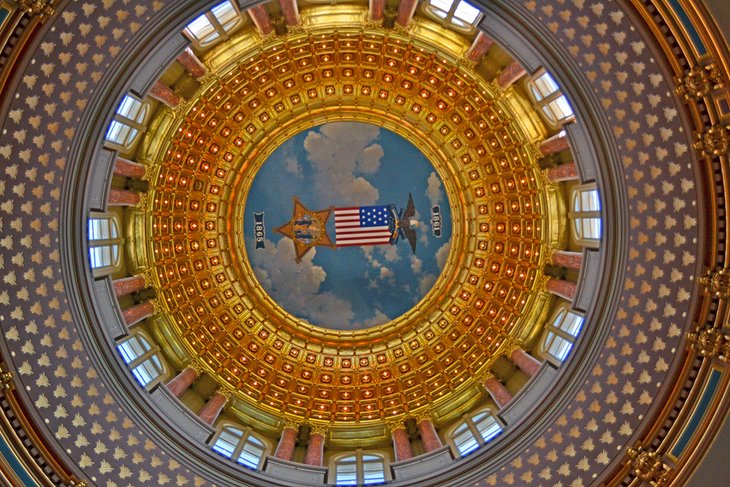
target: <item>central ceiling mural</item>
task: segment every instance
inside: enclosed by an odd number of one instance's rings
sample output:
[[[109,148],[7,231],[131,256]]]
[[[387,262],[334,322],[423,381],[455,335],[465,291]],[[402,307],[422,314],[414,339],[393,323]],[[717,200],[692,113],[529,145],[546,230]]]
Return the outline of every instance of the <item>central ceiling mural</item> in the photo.
[[[444,266],[450,246],[451,223],[449,206],[439,176],[424,155],[412,144],[389,130],[358,122],[337,122],[322,125],[295,135],[273,152],[256,175],[246,203],[245,230],[246,250],[256,277],[267,293],[291,314],[317,325],[338,329],[358,329],[382,324],[399,316],[416,304],[432,287]],[[356,216],[345,222],[347,212]],[[296,210],[293,215],[293,198],[297,199]],[[359,239],[359,233],[372,236]],[[371,237],[380,230],[382,237]]]

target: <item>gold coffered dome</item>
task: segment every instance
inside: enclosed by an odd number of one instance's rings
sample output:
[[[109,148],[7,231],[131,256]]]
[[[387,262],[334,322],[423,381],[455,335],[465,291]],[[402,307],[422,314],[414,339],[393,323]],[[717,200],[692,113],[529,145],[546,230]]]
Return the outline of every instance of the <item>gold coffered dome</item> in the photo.
[[[163,118],[148,144],[154,171],[143,233],[138,236],[154,267],[154,283],[166,314],[162,334],[179,344],[179,362],[195,362],[242,401],[268,415],[335,426],[378,425],[383,418],[402,419],[429,409],[439,416],[454,415],[481,396],[481,385],[495,360],[532,336],[537,317],[543,312],[543,253],[551,241],[550,228],[560,216],[554,206],[551,211],[533,143],[539,133],[538,115],[525,109],[526,102],[505,95],[461,59],[467,47],[453,34],[422,20],[410,34],[353,23],[367,14],[356,7],[326,9],[327,15],[303,16],[303,28],[285,36],[262,39],[248,32],[213,53],[206,62],[218,68],[206,77],[195,97]],[[246,199],[255,176],[272,152],[294,134],[330,121],[365,121],[400,134],[420,148],[443,180],[453,220],[452,246],[444,271],[426,296],[403,315],[371,330],[329,330],[288,313],[265,292],[255,277],[245,249],[243,230]]]

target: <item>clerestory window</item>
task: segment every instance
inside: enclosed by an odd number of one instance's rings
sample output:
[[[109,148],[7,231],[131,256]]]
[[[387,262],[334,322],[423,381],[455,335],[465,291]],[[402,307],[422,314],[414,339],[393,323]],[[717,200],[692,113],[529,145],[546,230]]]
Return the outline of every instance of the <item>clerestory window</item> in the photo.
[[[212,449],[218,453],[239,463],[246,467],[256,470],[261,468],[265,456],[269,449],[267,443],[262,439],[256,436],[250,428],[240,428],[231,424],[225,424],[220,430],[212,445]]]
[[[101,213],[92,213],[88,220],[88,234],[87,234],[89,250],[90,266],[96,277],[112,273],[119,268],[121,258],[120,254],[122,241],[119,230],[119,225],[117,217],[113,214]]]
[[[558,364],[562,363],[568,356],[572,348],[574,343],[582,328],[583,322],[583,317],[569,309],[568,303],[562,303],[556,310],[551,319],[546,325],[542,336],[539,353],[543,356],[550,359]]]
[[[441,22],[444,26],[467,32],[472,32],[482,15],[480,10],[471,4],[463,0],[427,0],[424,4],[424,11],[430,16]]]
[[[599,194],[595,184],[579,185],[571,190],[571,202],[569,214],[572,234],[577,243],[586,246],[594,247],[598,245],[602,234],[601,207]]]
[[[463,421],[455,426],[451,431],[449,435],[450,442],[460,456],[466,456],[495,438],[502,432],[502,427],[490,410],[482,410],[472,415],[464,417]]]
[[[217,5],[210,10],[201,15],[187,25],[184,31],[191,40],[199,47],[206,47],[220,41],[228,38],[228,34],[240,26],[244,20],[236,4],[230,1],[226,1]]]
[[[331,468],[333,472],[335,480],[335,485],[366,485],[382,483],[389,479],[386,473],[386,462],[383,454],[358,450],[356,452],[336,457]]]
[[[147,335],[142,330],[137,330],[116,345],[123,359],[129,366],[133,375],[143,387],[149,388],[158,383],[164,375],[166,370],[164,365],[159,355],[159,349]]]
[[[551,126],[559,126],[566,122],[574,120],[574,113],[567,99],[562,93],[557,83],[554,79],[548,72],[541,70],[527,82],[528,89],[537,109],[548,122]]]
[[[107,144],[121,151],[128,151],[132,149],[136,143],[140,135],[145,129],[145,120],[147,116],[148,108],[147,104],[132,95],[127,94],[122,99],[107,130],[105,137]]]

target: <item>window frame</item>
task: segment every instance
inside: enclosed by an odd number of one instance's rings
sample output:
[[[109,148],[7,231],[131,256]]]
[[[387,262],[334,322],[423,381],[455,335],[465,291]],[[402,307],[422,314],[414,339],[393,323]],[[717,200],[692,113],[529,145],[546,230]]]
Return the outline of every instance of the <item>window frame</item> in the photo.
[[[600,245],[603,229],[603,221],[601,213],[602,209],[602,203],[598,189],[595,183],[590,183],[573,186],[570,191],[568,216],[570,223],[570,229],[573,240],[579,245],[586,247],[596,248]],[[591,192],[595,192],[598,209],[583,209],[582,202],[581,194]],[[583,223],[597,220],[599,229],[598,236],[586,236],[583,230]],[[576,201],[580,203],[580,208],[576,209]]]
[[[535,109],[551,127],[557,128],[571,122],[575,121],[575,114],[570,102],[563,92],[560,86],[553,76],[542,67],[526,80],[526,90],[533,103]],[[551,84],[555,86],[548,88],[552,90],[546,93],[540,88],[541,81],[544,77],[548,78],[547,85]],[[561,102],[565,103],[568,108],[568,113],[560,107]]]
[[[585,317],[571,308],[570,304],[566,301],[562,301],[555,309],[550,318],[544,325],[543,332],[541,336],[537,353],[541,357],[559,367],[569,356],[575,343],[583,329]],[[574,334],[568,331],[565,325],[573,321],[573,316],[581,319],[580,324]],[[561,357],[556,354],[556,348],[562,346],[562,344],[568,344],[568,348]],[[556,347],[554,343],[560,343]]]
[[[383,484],[391,479],[389,464],[389,457],[385,452],[376,450],[368,450],[356,449],[356,450],[339,454],[334,456],[330,459],[329,474],[329,484],[334,485],[354,486]],[[382,462],[382,480],[365,483],[365,456],[374,456],[379,458]],[[354,458],[355,470],[355,483],[338,483],[337,467],[344,459]]]
[[[183,30],[184,35],[188,38],[195,47],[199,49],[205,49],[230,38],[230,34],[243,26],[246,22],[246,17],[244,17],[236,1],[226,0],[217,4],[208,10],[202,13],[186,25]],[[224,25],[223,20],[217,17],[214,11],[222,5],[228,3],[235,12],[235,20],[228,26]],[[211,33],[199,37],[190,27],[196,22],[203,20],[204,18],[213,30]]]
[[[504,430],[504,425],[499,418],[491,408],[487,407],[476,410],[463,416],[462,420],[451,426],[445,433],[446,440],[456,457],[465,457],[473,453],[486,445],[502,434]],[[474,419],[485,413],[487,419],[493,420],[493,424],[499,427],[499,431],[490,435],[485,439],[483,432],[476,424],[480,421]],[[463,442],[457,443],[455,434],[457,430],[465,426],[471,435],[470,440],[476,443],[476,446],[471,447],[463,451],[459,448],[459,444],[463,444]]]
[[[117,350],[123,360],[129,369],[131,374],[144,389],[150,390],[162,381],[168,375],[168,369],[160,353],[160,348],[156,343],[147,333],[137,328],[133,332],[119,340],[116,344]],[[126,353],[123,351],[124,345],[133,341],[140,343],[145,343],[147,348],[140,354],[135,355],[131,360],[127,360]],[[140,377],[143,373],[137,371],[149,362],[157,372],[157,375],[144,382]],[[147,368],[142,369],[151,376]],[[143,350],[146,346],[140,346]]]
[[[443,26],[464,33],[472,33],[476,31],[477,26],[485,14],[480,10],[478,6],[471,3],[465,0],[453,0],[447,11],[439,5],[434,5],[434,0],[425,0],[421,7],[423,13]],[[456,13],[461,3],[465,3],[470,7],[478,11],[478,14],[472,22],[468,22],[460,17],[456,17]]]
[[[209,444],[210,448],[216,453],[246,468],[257,471],[262,470],[265,460],[272,450],[272,445],[267,439],[254,432],[252,428],[228,421],[219,423],[216,433]],[[242,455],[246,447],[249,443],[249,438],[253,438],[263,445],[261,454],[255,468],[241,460]],[[230,455],[226,454],[215,447],[223,434],[228,431],[240,432],[240,435]]]
[[[124,94],[117,107],[104,135],[104,144],[123,153],[127,153],[135,148],[146,128],[146,122],[149,115],[149,103],[130,93]],[[119,130],[123,132],[126,128],[126,133],[121,140],[117,137],[109,138],[112,132],[112,128],[118,126],[124,127]],[[122,110],[130,100],[140,106],[135,113],[133,114]]]
[[[121,269],[122,263],[122,256],[124,240],[121,233],[121,227],[119,219],[117,215],[113,213],[107,213],[91,212],[87,220],[87,225],[86,238],[88,247],[87,251],[89,258],[89,265],[94,277],[102,277],[113,273]],[[108,222],[109,237],[105,238],[91,238],[93,221],[103,221]],[[95,266],[92,254],[95,249],[109,249],[111,262],[106,265]],[[112,236],[112,229],[116,229],[116,236]]]

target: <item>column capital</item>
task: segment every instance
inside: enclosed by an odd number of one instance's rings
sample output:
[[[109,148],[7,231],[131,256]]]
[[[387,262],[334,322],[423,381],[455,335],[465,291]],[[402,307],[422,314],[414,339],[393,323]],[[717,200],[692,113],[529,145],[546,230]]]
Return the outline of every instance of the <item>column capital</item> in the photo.
[[[434,416],[433,415],[431,411],[423,411],[416,413],[413,417],[414,421],[415,419],[416,424],[420,423],[423,421],[428,421],[435,422]]]
[[[385,422],[386,426],[391,434],[396,431],[399,430],[403,430],[405,433],[406,429],[405,422],[401,420],[386,420]]]
[[[282,431],[286,429],[293,429],[297,431],[300,429],[302,422],[287,418],[283,421],[281,429]]]
[[[311,425],[310,423],[310,430],[309,435],[310,439],[313,435],[319,435],[323,437],[324,438],[326,438],[329,427],[322,425]]]

